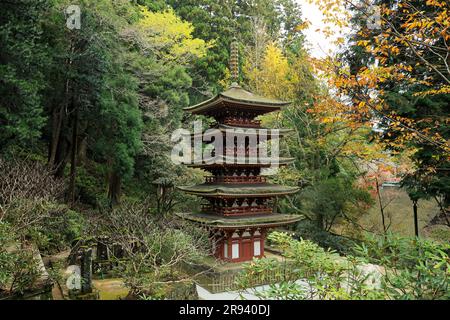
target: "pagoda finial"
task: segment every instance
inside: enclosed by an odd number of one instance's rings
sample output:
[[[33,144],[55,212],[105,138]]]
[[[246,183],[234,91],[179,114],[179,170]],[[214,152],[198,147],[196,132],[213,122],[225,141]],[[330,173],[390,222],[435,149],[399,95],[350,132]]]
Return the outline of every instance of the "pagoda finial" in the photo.
[[[239,52],[238,43],[236,37],[234,37],[231,43],[230,58],[230,70],[231,74],[232,86],[238,86],[239,76]]]

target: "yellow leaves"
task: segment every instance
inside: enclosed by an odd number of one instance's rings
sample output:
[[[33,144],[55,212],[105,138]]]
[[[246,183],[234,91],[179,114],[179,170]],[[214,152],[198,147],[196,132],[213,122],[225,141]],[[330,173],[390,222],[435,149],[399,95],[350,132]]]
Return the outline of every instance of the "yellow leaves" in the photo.
[[[431,96],[441,94],[450,94],[450,85],[445,85],[438,89],[432,89],[425,91],[414,93],[414,96],[421,97]]]
[[[333,117],[323,117],[321,120],[321,121],[323,124],[334,123],[336,119]]]
[[[294,31],[299,32],[300,32],[309,28],[311,24],[312,23],[308,20],[306,20],[301,23],[302,24],[297,25],[294,29]]]
[[[291,73],[289,63],[282,51],[275,43],[270,43],[267,47],[261,62],[260,68],[255,68],[250,66],[248,60],[244,67],[244,71],[250,80],[251,85],[255,88],[257,92],[265,96],[287,100],[293,99],[293,91],[295,86],[295,82],[299,80],[296,75]]]
[[[357,42],[357,45],[363,47],[369,47],[369,46],[371,42],[368,40],[361,40]]]
[[[426,4],[427,6],[442,7],[448,6],[448,2],[444,0],[443,1],[433,0],[426,0]]]
[[[400,49],[398,47],[394,46],[393,47],[392,45],[391,50],[392,55],[396,55],[400,54]]]
[[[403,24],[402,27],[408,31],[410,31],[416,28],[424,28],[429,24],[425,21],[419,20],[414,20],[410,22],[408,22]]]
[[[341,35],[343,29],[349,27],[349,23],[351,16],[351,12],[345,8],[345,6],[341,0],[306,0],[310,3],[315,5],[320,10],[322,14],[321,21],[322,28],[315,29],[315,32],[323,34],[326,38],[338,37],[340,33]],[[336,41],[340,41],[339,39]]]
[[[146,48],[151,50],[157,48],[159,52],[164,52],[164,56],[160,57],[169,60],[176,60],[181,63],[190,57],[202,57],[206,55],[206,51],[212,44],[208,44],[202,39],[193,38],[192,34],[194,30],[193,25],[180,19],[172,9],[162,12],[151,12],[145,6],[140,6],[141,14],[141,18],[138,24],[138,28],[143,37],[143,42]]]
[[[345,38],[343,37],[339,37],[333,42],[337,45],[341,45],[345,43]]]
[[[358,108],[364,108],[366,106],[366,102],[365,101],[361,101],[360,103],[359,101]]]

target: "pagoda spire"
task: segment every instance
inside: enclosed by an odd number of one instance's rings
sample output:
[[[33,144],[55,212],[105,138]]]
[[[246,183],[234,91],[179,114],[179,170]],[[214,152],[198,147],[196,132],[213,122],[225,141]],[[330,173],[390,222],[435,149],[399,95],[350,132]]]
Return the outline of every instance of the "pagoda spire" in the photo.
[[[232,86],[238,86],[239,78],[239,52],[238,43],[236,37],[234,37],[231,43],[230,50],[230,69],[232,84]]]

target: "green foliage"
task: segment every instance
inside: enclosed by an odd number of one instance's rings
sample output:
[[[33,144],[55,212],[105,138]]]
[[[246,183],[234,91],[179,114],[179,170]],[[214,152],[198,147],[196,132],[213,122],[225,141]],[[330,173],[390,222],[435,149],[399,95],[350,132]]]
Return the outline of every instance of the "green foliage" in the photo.
[[[110,170],[118,174],[124,178],[128,178],[132,175],[134,168],[134,158],[140,149],[142,144],[140,138],[142,127],[142,121],[136,94],[137,86],[133,78],[124,74],[115,73],[114,77],[106,80],[104,91],[102,91],[101,106],[98,114],[100,122],[99,127],[101,133],[100,137],[96,140],[95,148],[98,152],[98,156],[103,157],[110,166]]]
[[[324,248],[329,248],[336,251],[340,254],[346,254],[351,253],[354,245],[355,241],[338,235],[333,234],[318,227],[315,221],[305,219],[299,222],[295,227],[295,231],[297,235],[305,239],[312,241],[320,246]]]
[[[24,250],[20,247],[19,240],[16,234],[13,233],[10,227],[7,223],[0,221],[0,297],[4,294],[23,294],[37,279],[40,274],[37,263],[32,254],[32,250]]]
[[[103,214],[104,223],[93,230],[97,234],[101,234],[108,237],[112,243],[121,245],[125,257],[115,257],[117,262],[113,271],[119,273],[124,279],[126,286],[137,296],[144,294],[154,297],[164,298],[166,291],[167,284],[182,279],[184,275],[180,272],[180,268],[187,263],[194,263],[206,256],[208,245],[207,237],[204,232],[191,225],[167,218],[158,217],[150,213],[150,209],[147,204],[140,201],[133,201],[123,203],[112,210]]]
[[[282,275],[281,279],[277,276],[278,281],[269,281],[269,289],[261,291],[254,290],[254,294],[260,297],[268,299],[287,299],[291,300],[322,299],[379,299],[383,297],[382,292],[376,288],[368,286],[367,282],[369,275],[365,274],[358,266],[362,261],[355,258],[346,260],[338,255],[335,251],[325,250],[316,244],[308,240],[293,240],[287,233],[274,232],[269,235],[269,240],[274,247],[281,252],[284,258],[282,262],[275,259],[267,259],[255,260],[247,266],[238,281],[242,290],[247,289],[255,276],[263,274],[269,275],[275,271]]]
[[[394,235],[390,235],[386,237],[369,237],[367,241],[361,245],[355,248],[357,254],[364,257],[369,261],[376,264],[381,265],[387,270],[382,282],[383,287],[388,298],[393,299],[411,300],[415,299],[426,300],[432,300],[439,299],[448,300],[450,297],[450,257],[449,259],[450,245],[447,243],[438,243],[431,241],[418,238],[402,238]]]
[[[316,222],[319,229],[329,231],[336,221],[344,218],[348,219],[354,215],[363,211],[363,206],[371,203],[372,201],[368,192],[355,186],[355,179],[353,179],[340,175],[319,181],[310,187],[306,187],[301,193],[299,197],[302,213],[310,217],[310,219]]]
[[[397,300],[428,299],[449,299],[449,291],[450,262],[448,254],[450,248],[448,244],[439,244],[426,240],[402,238],[390,235],[385,237],[369,237],[363,244],[354,246],[354,254],[342,258],[333,251],[325,250],[313,242],[306,240],[295,241],[285,233],[274,232],[268,236],[271,244],[282,253],[285,260],[268,259],[256,260],[247,265],[239,281],[240,286],[243,291],[250,287],[254,278],[265,274],[270,275],[275,271],[283,276],[276,281],[270,281],[269,290],[255,291],[255,294],[261,297],[273,299],[391,299]]]
[[[340,153],[348,143],[359,143],[368,133],[358,133],[358,140],[340,126],[326,126],[309,110],[321,99],[328,101],[327,89],[316,80],[298,28],[302,23],[299,5],[293,0],[222,1],[206,0],[81,0],[81,30],[68,30],[64,10],[73,3],[69,0],[15,0],[0,3],[0,152],[7,152],[11,163],[28,152],[45,146],[49,149],[29,158],[32,162],[21,169],[3,165],[0,175],[0,289],[23,293],[38,276],[36,262],[28,250],[15,250],[32,242],[51,254],[67,248],[86,233],[87,217],[60,203],[65,181],[49,178],[71,176],[77,201],[103,212],[94,227],[123,245],[129,256],[127,260],[118,259],[116,271],[125,277],[129,288],[142,297],[167,298],[167,282],[180,280],[184,275],[177,269],[184,263],[193,263],[208,253],[205,234],[170,220],[172,210],[190,210],[199,204],[199,200],[173,191],[163,199],[148,196],[156,193],[155,181],[165,181],[172,186],[199,181],[202,173],[172,164],[168,157],[171,147],[170,134],[189,120],[181,110],[228,85],[229,44],[235,35],[242,46],[240,64],[246,73],[241,75],[258,94],[295,102],[276,116],[263,117],[264,124],[294,129],[294,133],[281,144],[284,153],[295,158],[295,168],[283,169],[278,182],[303,187],[299,194],[277,203],[282,212],[302,214],[307,218],[297,226],[296,232],[309,240],[295,241],[283,234],[275,233],[268,240],[284,254],[284,262],[268,259],[255,260],[247,266],[240,285],[249,286],[256,275],[269,282],[268,272],[276,273],[283,281],[270,287],[263,297],[293,299],[371,299],[387,297],[393,299],[448,299],[448,246],[423,241],[393,238],[369,240],[355,250],[358,255],[387,269],[379,287],[367,285],[368,276],[359,268],[363,261],[350,255],[345,259],[322,247],[348,253],[353,243],[330,234],[337,222],[354,220],[371,202],[368,193],[355,185],[358,177],[351,152]],[[413,198],[435,197],[445,209],[449,202],[448,159],[422,141],[412,141],[408,147],[416,149],[417,173],[404,180]],[[430,119],[441,119],[447,114],[448,96],[418,97],[415,93],[424,90],[424,85],[387,81],[384,85],[384,98],[393,112],[416,120],[420,128],[427,128]],[[375,60],[360,47],[353,45],[345,58],[355,69]],[[431,130],[448,138],[448,126],[439,120]],[[403,59],[412,65],[417,62],[405,52],[387,64]],[[125,204],[116,208],[108,206],[119,201],[123,184]],[[129,199],[144,202],[145,208],[136,208],[128,203]],[[33,169],[41,170],[46,160],[50,171],[42,174]],[[108,184],[108,200],[105,193],[105,180]]]
[[[82,236],[85,228],[85,221],[80,213],[70,210],[66,206],[44,201],[28,200],[18,200],[13,202],[9,208],[8,215],[5,220],[14,227],[15,235],[18,239],[29,241],[37,245],[39,249],[47,253],[55,253],[70,248],[73,242]],[[24,220],[24,215],[29,215],[28,220]]]
[[[42,40],[42,18],[48,7],[48,0],[42,0],[36,1],[26,0],[9,2],[1,2],[0,7],[1,14],[0,22],[0,73],[0,150],[11,145],[31,146],[41,135],[41,130],[45,123],[46,119],[40,93],[45,85],[43,74],[48,62],[48,48]]]
[[[205,0],[168,0],[167,2],[183,19],[192,23],[195,29],[193,35],[198,38],[213,42],[214,46],[210,49],[205,57],[198,60],[195,65],[194,90],[191,91],[191,98],[196,102],[204,99],[204,95],[211,91],[216,92],[221,89],[220,81],[226,79],[229,65],[229,50],[231,41],[236,36],[242,44],[254,44],[254,20],[262,20],[267,27],[268,34],[274,39],[281,39],[293,47],[299,44],[298,39],[302,38],[301,33],[296,32],[295,27],[301,23],[301,12],[298,4],[291,0],[278,0],[274,1],[262,0],[250,2],[241,2]]]
[[[76,180],[76,185],[78,193],[79,201],[85,204],[96,208],[102,203],[106,203],[106,196],[104,193],[104,183],[102,179],[106,174],[107,169],[105,165],[100,164],[91,162],[78,169],[78,174]]]
[[[49,218],[45,219],[39,229],[39,235],[40,241],[35,241],[39,245],[39,249],[48,253],[56,253],[66,249],[71,248],[74,241],[78,240],[85,234],[86,226],[86,221],[80,213],[69,209],[63,209],[50,212]]]

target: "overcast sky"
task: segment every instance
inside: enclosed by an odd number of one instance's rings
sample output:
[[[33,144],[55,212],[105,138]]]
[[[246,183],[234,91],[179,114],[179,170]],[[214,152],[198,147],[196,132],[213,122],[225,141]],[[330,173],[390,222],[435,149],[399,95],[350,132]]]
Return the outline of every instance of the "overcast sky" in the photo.
[[[324,27],[324,23],[322,22],[323,16],[320,10],[314,4],[310,4],[305,0],[296,0],[302,7],[303,19],[311,21],[311,26],[306,30],[303,31],[306,36],[311,49],[311,55],[318,58],[325,57],[329,50],[335,50],[335,47],[332,43],[332,39],[326,39],[324,35],[315,31],[316,30]]]

